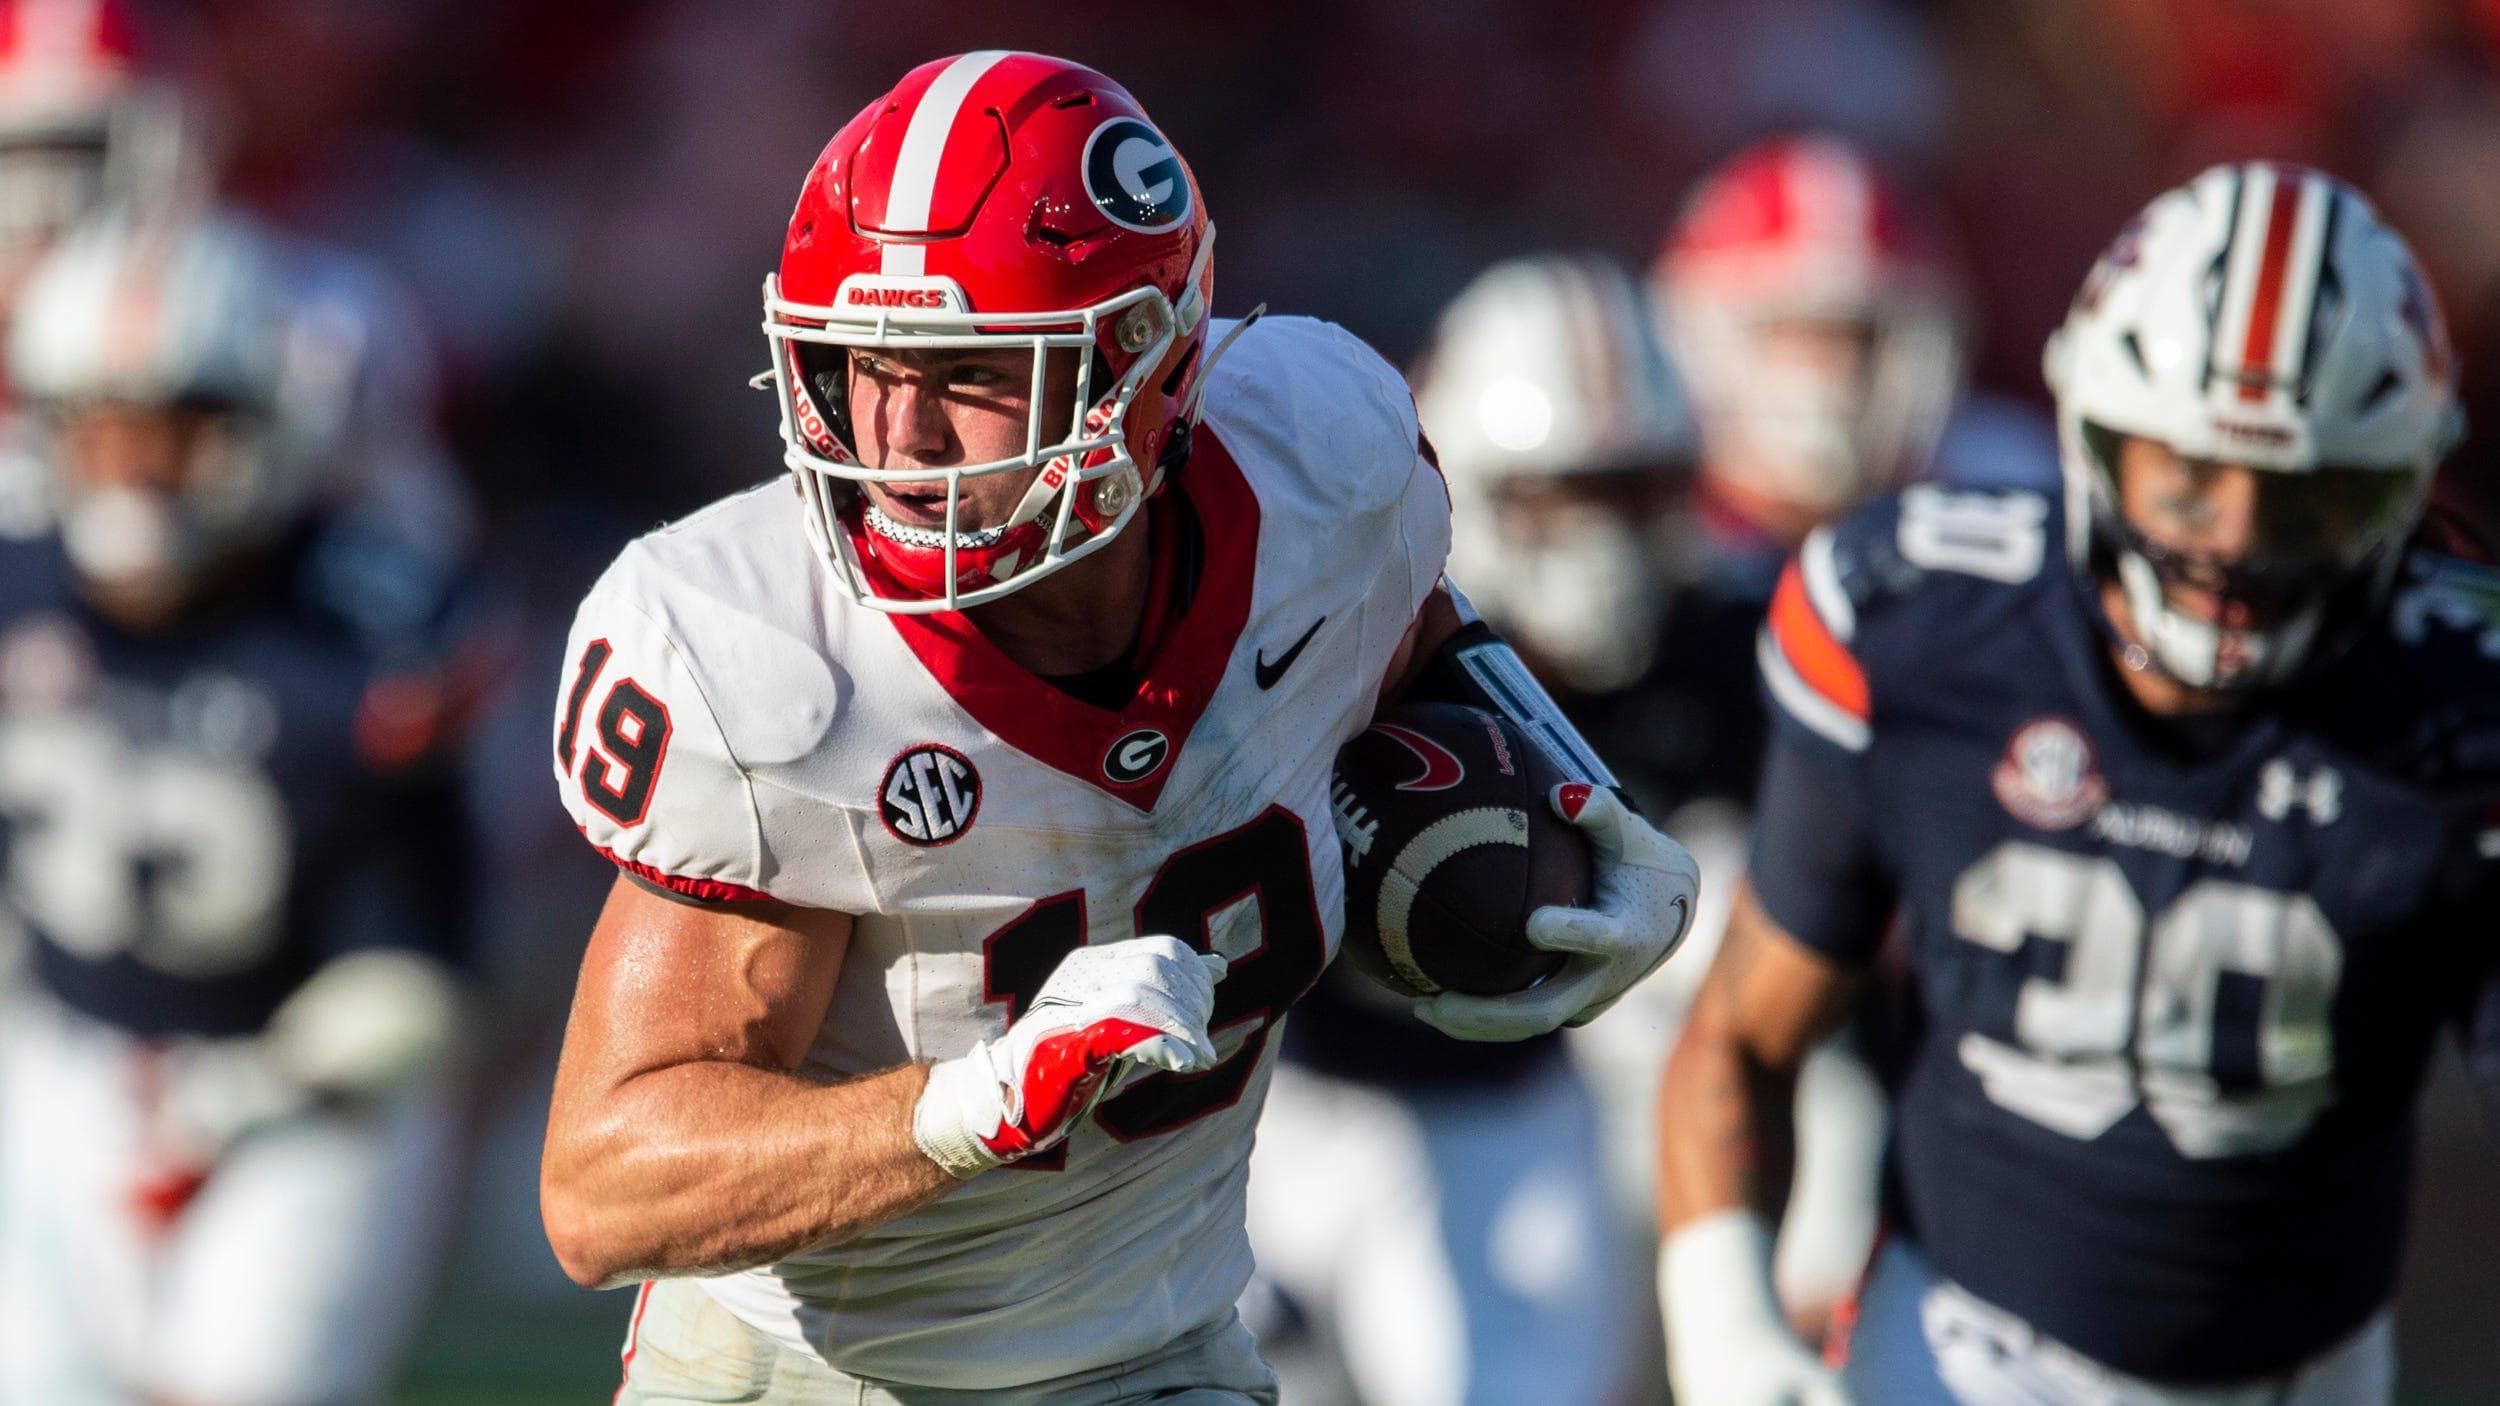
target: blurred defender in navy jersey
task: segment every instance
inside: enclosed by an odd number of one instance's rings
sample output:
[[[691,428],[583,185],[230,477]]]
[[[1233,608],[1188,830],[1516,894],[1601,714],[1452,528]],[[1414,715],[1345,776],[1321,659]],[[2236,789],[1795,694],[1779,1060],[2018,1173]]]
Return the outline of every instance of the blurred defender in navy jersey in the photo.
[[[1692,402],[1701,447],[1683,518],[1675,591],[1646,677],[1584,705],[1607,715],[1594,729],[1622,738],[1629,772],[1724,874],[1738,873],[1768,723],[1753,670],[1754,644],[1782,564],[1806,534],[1880,493],[1914,481],[2054,480],[2053,436],[1968,391],[1963,378],[1972,330],[1965,273],[1942,212],[1914,181],[1857,143],[1827,133],[1804,133],[1762,141],[1734,153],[1694,187],[1664,239],[1650,276],[1660,323]],[[1882,1098],[1855,1032],[1819,1046],[1799,1081],[1797,1171],[1776,1262],[1782,1308],[1805,1335],[1816,1339],[1863,1274],[1875,1231],[1874,1174],[1883,1136]],[[1603,1095],[1614,1171],[1653,1257],[1657,1079],[1705,968],[1699,963],[1645,986],[1622,1020],[1571,1037]],[[1736,884],[1706,894],[1696,940],[1717,943]]]
[[[1456,1042],[1413,1019],[1397,1001],[1340,966],[1296,1006],[1253,1156],[1248,1219],[1261,1277],[1245,1307],[1292,1402],[1382,1405],[1609,1400],[1649,1335],[1607,1209],[1596,1102],[1556,1034],[1505,1044]],[[1451,576],[1568,707],[1622,686],[1648,670],[1668,587],[1670,516],[1691,460],[1691,428],[1637,281],[1604,259],[1548,255],[1509,261],[1483,273],[1444,313],[1415,384],[1417,410],[1452,496]],[[1603,744],[1636,794],[1655,794],[1637,767],[1650,750],[1640,735],[1609,731]]]
[[[385,484],[424,469],[390,406],[412,383],[381,343],[408,333],[348,260],[282,243],[234,216],[210,212],[143,222],[112,219],[77,230],[34,273],[10,330],[11,380],[39,427],[54,533],[0,548],[0,916],[32,937],[31,983],[0,1022],[0,1398],[33,1402],[276,1406],[377,1400],[421,1303],[449,1188],[467,835],[446,762],[457,701],[444,665],[459,593],[440,492]]]
[[[1678,1398],[1692,1403],[2368,1403],[2392,1393],[2391,1301],[2406,1214],[2415,1100],[2434,1039],[2458,1031],[2482,1079],[2500,1078],[2500,993],[2492,915],[2500,895],[2500,580],[2415,545],[2431,474],[2460,427],[2447,339],[2409,251],[2357,193],[2314,170],[2252,164],[2218,167],[2154,201],[2108,248],[2047,351],[2063,450],[2064,496],[1914,488],[1810,537],[1778,586],[1760,655],[1776,716],[1744,894],[1666,1076],[1661,1094],[1665,1292]],[[1911,1031],[1886,1181],[1889,1223],[1841,1378],[1789,1336],[1772,1303],[1766,1268],[1788,1129],[1783,1093],[1805,1049],[1846,1010],[1889,924],[1905,941]]]

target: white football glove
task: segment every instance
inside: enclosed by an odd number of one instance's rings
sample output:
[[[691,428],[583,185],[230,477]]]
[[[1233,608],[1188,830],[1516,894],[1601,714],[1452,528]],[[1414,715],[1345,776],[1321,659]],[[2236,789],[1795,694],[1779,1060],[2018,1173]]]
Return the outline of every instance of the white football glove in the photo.
[[[1690,931],[1699,885],[1698,868],[1685,848],[1631,811],[1610,790],[1574,782],[1557,787],[1549,800],[1557,813],[1587,834],[1596,858],[1594,891],[1589,908],[1546,906],[1529,915],[1524,936],[1536,947],[1570,955],[1560,971],[1524,991],[1489,998],[1447,991],[1415,1002],[1416,1016],[1455,1038],[1479,1041],[1520,1040],[1593,1020],[1673,953]]]
[[[1772,1233],[1753,1212],[1733,1208],[1687,1225],[1671,1235],[1660,1255],[1659,1290],[1667,1336],[1670,1379],[1676,1401],[1691,1406],[1850,1406],[1838,1376],[1790,1332],[1772,1290]]]
[[[1181,1073],[1204,1071],[1220,1060],[1208,1029],[1216,981],[1228,965],[1223,957],[1199,953],[1173,936],[1148,936],[1075,948],[1044,983],[1025,1015],[996,1040],[979,1042],[964,1056],[934,1064],[912,1119],[915,1142],[930,1159],[960,1179],[1058,1145],[1096,1102],[1123,1062]]]

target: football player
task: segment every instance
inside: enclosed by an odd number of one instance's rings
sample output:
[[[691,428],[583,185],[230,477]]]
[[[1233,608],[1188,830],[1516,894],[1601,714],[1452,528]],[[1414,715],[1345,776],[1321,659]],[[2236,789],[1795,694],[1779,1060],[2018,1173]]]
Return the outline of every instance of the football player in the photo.
[[[1964,393],[1970,319],[1964,275],[1941,211],[1915,186],[1853,141],[1823,132],[1764,140],[1733,155],[1696,185],[1661,246],[1650,281],[1678,369],[1690,385],[1703,448],[1690,508],[1694,564],[1669,613],[1669,636],[1658,652],[1674,665],[1626,696],[1702,718],[1700,726],[1648,728],[1680,781],[1672,826],[1712,865],[1737,872],[1768,724],[1753,671],[1754,644],[1782,564],[1808,532],[1909,481],[2054,480],[2045,430],[2031,444]],[[1882,1095],[1854,1030],[1822,1044],[1800,1079],[1798,1182],[1776,1255],[1781,1302],[1811,1341],[1861,1278],[1878,1221],[1870,1185],[1882,1138]],[[1636,1148],[1643,1222],[1654,1225],[1657,1076],[1706,964],[1693,961],[1641,993],[1646,1031],[1626,1020],[1589,1030],[1574,1043],[1603,1073],[1614,1123]],[[1716,889],[1698,940],[1716,945],[1733,887]]]
[[[1273,1386],[1233,1308],[1249,1272],[1242,1184],[1280,1019],[1332,956],[1344,882],[1327,796],[1334,755],[1385,699],[1434,695],[1509,711],[1592,782],[1606,778],[1508,649],[1439,588],[1450,510],[1399,377],[1349,334],[1309,319],[1213,320],[1211,226],[1189,167],[1123,88],[1087,68],[1034,54],[982,51],[922,65],[837,132],[805,180],[764,310],[790,479],[745,491],[630,546],[581,608],[554,735],[556,776],[575,818],[624,870],[592,935],[556,1081],[541,1203],[558,1258],[584,1284],[640,1282],[621,1400],[922,1400],[961,1390],[1015,1400],[1274,1400]],[[1602,786],[1572,783],[1554,798],[1600,857],[1593,907],[1540,909],[1528,938],[1572,957],[1558,977],[1512,997],[1435,996],[1418,1014],[1465,1039],[1519,1039],[1593,1017],[1672,950],[1695,894],[1691,860]]]
[[[366,359],[341,333],[322,255],[300,250],[227,213],[160,221],[106,220],[72,233],[32,276],[10,334],[10,376],[40,428],[56,533],[0,550],[0,913],[33,937],[32,990],[0,1020],[0,1380],[10,1401],[258,1406],[376,1401],[415,1322],[451,1187],[465,836],[448,762],[440,643],[458,591],[436,561],[335,521],[328,505],[363,419],[351,410]]]
[[[172,85],[161,77],[128,8],[117,0],[0,0],[0,327],[4,327],[29,274],[65,230],[100,209],[168,205],[190,199],[201,168],[193,141],[196,134]],[[30,427],[0,399],[0,538],[33,538],[46,531],[51,494]]]
[[[1963,390],[1969,314],[1958,260],[1938,212],[1861,148],[1836,136],[1811,134],[1771,139],[1736,153],[1696,185],[1660,248],[1651,273],[1664,333],[1690,390],[1704,445],[1697,496],[1700,519],[1725,573],[1759,578],[1753,597],[1765,599],[1780,562],[1809,531],[1887,489],[1928,475]]]
[[[1610,1400],[1654,1322],[1634,1301],[1641,1262],[1616,1252],[1592,1092],[1555,1035],[1500,1045],[1454,1045],[1350,969],[1328,975],[1297,1010],[1254,1153],[1248,1222],[1262,1282],[1290,1313],[1252,1317],[1291,1401],[1319,1403],[1348,1391],[1369,1406]],[[1597,741],[1636,797],[1655,799],[1643,730],[1592,731],[1583,705],[1646,673],[1669,586],[1671,512],[1692,460],[1691,428],[1638,281],[1603,258],[1550,255],[1512,260],[1485,271],[1445,310],[1415,378],[1417,410],[1454,500],[1449,572]],[[1652,1035],[1645,1102],[1665,1038]],[[1643,986],[1635,1001],[1675,978],[1673,968]]]
[[[2222,165],[2157,198],[2108,247],[2046,352],[2064,451],[2065,495],[1914,488],[1810,537],[1781,581],[1759,654],[1776,715],[1745,893],[1662,1085],[1662,1285],[1679,1397],[1696,1403],[1819,1402],[2370,1403],[2390,1399],[2390,1309],[2408,1197],[2412,1107],[2434,1039],[2458,1025],[2484,1079],[2500,1075],[2500,990],[2491,935],[2500,750],[2500,580],[2410,546],[2434,469],[2460,428],[2448,340],[2411,255],[2361,196],[2326,175],[2290,165]],[[1843,1383],[1784,1332],[1764,1271],[1787,1145],[1784,1091],[1804,1050],[1845,1011],[1889,923],[1900,928],[1912,1019],[1886,1180],[1890,1233],[1866,1287]]]

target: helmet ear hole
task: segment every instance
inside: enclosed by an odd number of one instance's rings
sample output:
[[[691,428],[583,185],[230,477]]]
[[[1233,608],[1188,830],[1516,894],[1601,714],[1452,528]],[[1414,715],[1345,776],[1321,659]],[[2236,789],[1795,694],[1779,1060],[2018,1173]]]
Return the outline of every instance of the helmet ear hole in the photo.
[[[789,344],[796,371],[792,392],[808,400],[842,451],[857,454],[848,416],[847,391],[849,352],[843,347],[795,341]]]

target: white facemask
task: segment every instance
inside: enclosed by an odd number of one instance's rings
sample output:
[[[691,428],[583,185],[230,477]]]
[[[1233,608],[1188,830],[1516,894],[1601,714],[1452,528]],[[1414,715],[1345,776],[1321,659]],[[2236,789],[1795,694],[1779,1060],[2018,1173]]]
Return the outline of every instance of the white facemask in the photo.
[[[1655,548],[1616,514],[1582,507],[1557,516],[1544,546],[1511,550],[1490,603],[1478,601],[1500,629],[1562,676],[1556,681],[1580,692],[1596,693],[1628,686],[1650,666],[1665,611],[1667,588]]]
[[[206,555],[206,539],[188,506],[174,495],[115,487],[79,492],[65,507],[61,524],[63,543],[72,564],[82,575],[108,586],[126,587],[185,580]]]
[[[2322,606],[2313,600],[2279,625],[2262,630],[2231,628],[2189,616],[2171,608],[2153,566],[2136,552],[2122,551],[2118,557],[2118,574],[2135,636],[2168,676],[2193,688],[2251,687],[2278,681],[2304,663],[2317,636]]]

